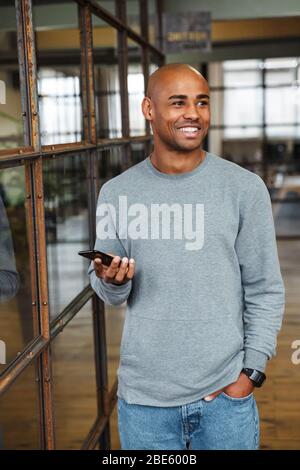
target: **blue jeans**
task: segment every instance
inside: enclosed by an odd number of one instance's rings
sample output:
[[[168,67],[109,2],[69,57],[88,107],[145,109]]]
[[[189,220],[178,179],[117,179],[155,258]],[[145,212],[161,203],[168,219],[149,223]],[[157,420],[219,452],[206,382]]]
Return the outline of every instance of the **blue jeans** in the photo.
[[[259,415],[255,399],[253,394],[243,398],[231,398],[223,392],[210,402],[206,402],[202,399],[193,403],[172,407],[159,407],[131,404],[118,397],[118,426],[121,445],[121,450],[182,450],[191,449],[198,450],[202,449],[217,450],[221,449],[230,450],[248,449],[253,450],[259,449]]]

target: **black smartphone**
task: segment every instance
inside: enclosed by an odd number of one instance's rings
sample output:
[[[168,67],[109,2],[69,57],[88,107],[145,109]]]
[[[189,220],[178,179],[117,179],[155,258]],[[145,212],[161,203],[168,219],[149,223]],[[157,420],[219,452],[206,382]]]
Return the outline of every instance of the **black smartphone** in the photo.
[[[98,250],[84,250],[79,252],[78,253],[78,254],[91,260],[93,260],[97,257],[99,257],[102,261],[105,266],[110,266],[111,262],[112,262],[113,258],[112,256]],[[122,260],[121,259],[119,264],[120,265]]]

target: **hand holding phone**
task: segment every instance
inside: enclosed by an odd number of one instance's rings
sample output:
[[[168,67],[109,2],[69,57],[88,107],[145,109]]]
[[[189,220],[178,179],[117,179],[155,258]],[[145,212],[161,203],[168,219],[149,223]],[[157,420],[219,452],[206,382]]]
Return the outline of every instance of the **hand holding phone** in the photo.
[[[102,252],[98,250],[87,250],[79,252],[80,255],[85,257],[94,261],[94,269],[97,277],[101,278],[107,282],[112,283],[118,285],[127,283],[131,279],[133,278],[135,270],[135,261],[132,259],[128,260],[125,256],[122,260],[120,256],[116,256],[110,253],[109,254]]]
[[[105,266],[100,258],[94,258],[94,267],[96,275],[101,278],[106,282],[118,285],[124,284],[133,278],[135,270],[135,263],[133,259],[127,260],[129,259],[125,257],[121,259],[119,256],[113,256],[113,259],[109,267]]]
[[[84,250],[79,252],[78,253],[78,254],[91,260],[93,260],[96,258],[100,258],[105,266],[110,266],[111,263],[113,259],[113,256],[98,250]]]

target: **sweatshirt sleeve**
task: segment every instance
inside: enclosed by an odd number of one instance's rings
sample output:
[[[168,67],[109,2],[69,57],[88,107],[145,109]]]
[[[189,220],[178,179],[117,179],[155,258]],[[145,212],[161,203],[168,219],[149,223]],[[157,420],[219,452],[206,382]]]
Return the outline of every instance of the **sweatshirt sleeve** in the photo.
[[[285,302],[285,291],[280,269],[277,250],[275,230],[270,196],[267,188],[262,179],[258,176],[257,183],[253,188],[254,196],[251,201],[247,198],[240,212],[240,225],[235,247],[240,267],[244,298],[244,348],[245,352],[244,367],[264,371],[268,360],[276,355],[277,336],[281,327]]]
[[[121,241],[118,236],[115,219],[112,214],[112,210],[106,198],[104,187],[103,185],[99,194],[97,205],[96,226],[96,239],[94,249],[108,253],[112,253],[121,257],[129,257]],[[132,283],[132,279],[122,285],[108,283],[96,276],[94,269],[93,262],[91,262],[88,272],[90,279],[91,286],[98,296],[105,302],[111,305],[119,305],[127,300],[131,291]],[[105,220],[105,228],[103,223],[99,223],[100,219]],[[102,205],[101,213],[99,212]]]

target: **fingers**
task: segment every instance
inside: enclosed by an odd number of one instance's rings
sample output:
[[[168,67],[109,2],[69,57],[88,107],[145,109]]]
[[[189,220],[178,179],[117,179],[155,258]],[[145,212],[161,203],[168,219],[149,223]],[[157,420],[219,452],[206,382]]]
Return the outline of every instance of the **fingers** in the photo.
[[[213,400],[219,395],[221,394],[223,390],[216,392],[209,395],[205,397],[204,396],[204,401],[209,402]]]
[[[97,276],[102,278],[103,276],[104,267],[100,258],[95,258],[94,261],[94,269]]]
[[[121,259],[120,256],[114,256],[112,261],[110,265],[106,270],[105,275],[105,280],[109,282],[113,280],[119,270],[119,264]]]
[[[111,254],[114,257],[109,267],[105,266],[102,262],[100,258],[95,258],[94,262],[94,266],[95,272],[97,276],[103,279],[107,282],[118,283],[124,283],[128,281],[133,278],[135,270],[135,261],[131,258],[129,261],[127,257],[122,258],[120,266],[119,265],[121,259],[119,256],[115,256]]]
[[[133,278],[135,271],[135,262],[133,258],[132,257],[129,261],[129,266],[127,274],[127,278],[128,280]]]
[[[128,258],[124,257],[120,266],[119,270],[116,275],[114,280],[121,283],[129,281],[133,277],[135,268],[135,263],[133,259],[128,260]]]

